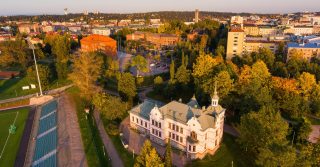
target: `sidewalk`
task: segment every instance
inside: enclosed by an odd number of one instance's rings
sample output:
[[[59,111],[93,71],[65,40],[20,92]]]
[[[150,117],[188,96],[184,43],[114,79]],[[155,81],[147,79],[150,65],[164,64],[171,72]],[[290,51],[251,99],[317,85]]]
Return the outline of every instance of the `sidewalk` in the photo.
[[[122,167],[124,166],[123,162],[113,144],[111,140],[105,131],[103,123],[100,117],[100,113],[97,111],[95,111],[93,115],[94,115],[95,120],[100,134],[100,136],[104,144],[105,148],[107,151],[109,157],[110,157],[112,164],[113,167]]]

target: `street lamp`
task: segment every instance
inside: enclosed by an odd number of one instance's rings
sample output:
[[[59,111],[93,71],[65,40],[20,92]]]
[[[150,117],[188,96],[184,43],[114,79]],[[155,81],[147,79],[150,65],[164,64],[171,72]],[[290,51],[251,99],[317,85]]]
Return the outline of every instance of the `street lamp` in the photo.
[[[27,40],[30,50],[31,48],[33,52],[34,61],[36,70],[37,78],[39,86],[40,92],[40,96],[43,96],[41,84],[38,71],[37,63],[34,50],[35,48],[35,47],[31,42],[29,37],[25,39]]]

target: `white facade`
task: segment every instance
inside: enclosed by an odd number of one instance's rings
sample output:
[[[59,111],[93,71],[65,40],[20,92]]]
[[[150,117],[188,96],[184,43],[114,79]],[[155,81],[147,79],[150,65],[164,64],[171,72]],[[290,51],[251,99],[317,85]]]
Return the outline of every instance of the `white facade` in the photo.
[[[130,111],[130,123],[131,127],[137,129],[141,132],[147,134],[151,140],[161,145],[164,145],[170,140],[171,145],[187,153],[187,155],[190,159],[203,158],[208,153],[213,154],[219,147],[222,139],[225,110],[218,104],[218,100],[213,100],[212,104],[209,107],[201,109],[192,107],[188,104],[184,104],[180,102],[173,101],[163,106],[159,107],[156,105],[152,106],[150,101],[146,100],[143,104],[137,106]],[[146,119],[146,115],[143,114],[149,114],[149,119]],[[184,120],[185,116],[187,119]],[[146,111],[145,109],[149,107]]]
[[[106,28],[94,28],[93,30],[92,28],[92,33],[95,34],[107,36],[111,35],[110,34],[110,29]]]

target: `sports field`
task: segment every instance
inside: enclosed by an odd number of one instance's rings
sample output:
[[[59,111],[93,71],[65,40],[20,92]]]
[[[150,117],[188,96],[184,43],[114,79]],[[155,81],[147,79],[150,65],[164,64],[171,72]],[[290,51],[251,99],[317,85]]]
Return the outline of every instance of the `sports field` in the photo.
[[[20,142],[24,129],[26,121],[28,116],[29,108],[20,108],[22,109],[17,109],[4,111],[0,111],[0,167],[3,167],[14,166],[16,155],[19,149]],[[14,123],[16,127],[16,129],[15,134],[10,134],[9,136],[9,127]]]

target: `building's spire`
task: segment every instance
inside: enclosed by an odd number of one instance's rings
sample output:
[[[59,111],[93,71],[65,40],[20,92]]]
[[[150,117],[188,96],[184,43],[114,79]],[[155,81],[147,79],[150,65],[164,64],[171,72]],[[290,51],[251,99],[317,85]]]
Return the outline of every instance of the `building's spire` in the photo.
[[[211,100],[212,100],[212,104],[210,105],[214,106],[218,106],[219,97],[217,91],[217,82],[215,81],[214,95],[213,96]]]

